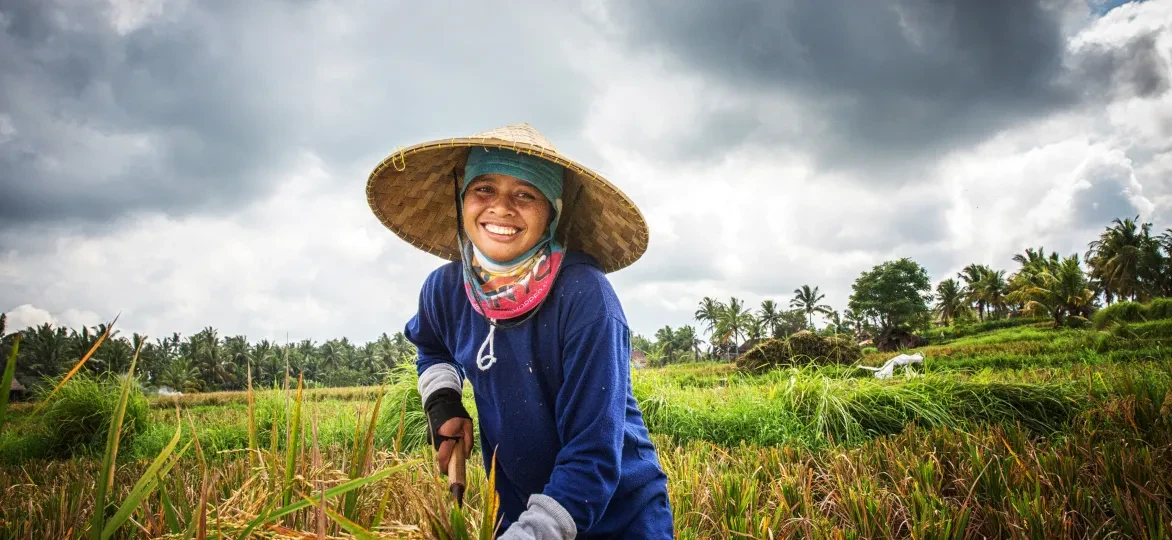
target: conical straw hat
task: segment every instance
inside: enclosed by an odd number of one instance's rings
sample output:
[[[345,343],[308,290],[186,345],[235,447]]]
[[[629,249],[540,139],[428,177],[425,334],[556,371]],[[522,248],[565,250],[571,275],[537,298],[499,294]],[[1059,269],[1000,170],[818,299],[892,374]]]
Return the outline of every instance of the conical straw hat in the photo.
[[[419,249],[451,261],[460,260],[457,242],[454,171],[458,182],[463,185],[463,172],[469,148],[486,147],[511,149],[546,159],[564,166],[563,209],[557,232],[559,239],[568,250],[582,251],[594,257],[608,273],[627,267],[643,255],[648,245],[649,231],[643,216],[631,199],[602,176],[564,156],[536,130],[527,124],[517,124],[465,137],[430,141],[396,151],[377,165],[369,176],[366,188],[368,204],[382,223],[398,236]]]

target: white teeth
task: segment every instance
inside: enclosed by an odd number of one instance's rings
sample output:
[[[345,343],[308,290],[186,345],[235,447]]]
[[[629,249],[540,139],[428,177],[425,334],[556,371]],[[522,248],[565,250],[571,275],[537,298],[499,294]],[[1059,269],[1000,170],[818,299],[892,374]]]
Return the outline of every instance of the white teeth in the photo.
[[[492,224],[485,224],[485,228],[490,232],[495,234],[510,235],[516,234],[518,231],[518,229],[510,227],[504,227]]]

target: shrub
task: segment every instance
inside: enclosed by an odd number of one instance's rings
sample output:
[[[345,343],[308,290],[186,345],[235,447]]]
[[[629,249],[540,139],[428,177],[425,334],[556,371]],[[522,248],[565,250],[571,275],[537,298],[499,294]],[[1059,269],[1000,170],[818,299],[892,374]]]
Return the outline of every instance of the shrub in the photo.
[[[753,373],[760,373],[774,368],[785,367],[798,367],[808,365],[821,365],[852,364],[862,358],[862,351],[854,341],[844,336],[819,336],[807,331],[803,331],[794,334],[785,339],[769,339],[762,342],[748,352],[737,359],[737,365],[740,370]]]
[[[1147,307],[1147,316],[1149,320],[1166,319],[1172,319],[1172,298],[1161,297],[1153,299]]]
[[[1137,302],[1125,301],[1121,301],[1106,307],[1098,311],[1093,319],[1095,329],[1104,329],[1115,323],[1125,323],[1142,322],[1147,320],[1146,306]]]
[[[1136,338],[1149,339],[1172,340],[1172,319],[1162,319],[1152,321],[1134,324],[1120,324],[1113,329],[1112,334],[1122,338],[1132,339]]]
[[[122,376],[79,374],[68,381],[49,400],[42,411],[40,421],[46,430],[45,451],[50,455],[58,457],[70,457],[75,455],[101,453],[104,449],[110,421],[120,398]],[[122,444],[126,444],[148,427],[150,410],[148,401],[138,382],[132,384],[126,408],[121,435]],[[43,401],[58,383],[54,381],[41,389],[38,401]]]

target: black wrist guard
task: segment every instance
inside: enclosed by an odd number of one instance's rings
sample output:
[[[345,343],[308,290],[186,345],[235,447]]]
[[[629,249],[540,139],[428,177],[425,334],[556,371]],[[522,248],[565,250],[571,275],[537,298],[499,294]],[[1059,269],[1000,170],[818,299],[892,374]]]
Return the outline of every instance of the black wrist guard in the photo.
[[[437,431],[444,423],[453,418],[461,418],[472,419],[463,405],[461,393],[449,388],[443,388],[433,392],[424,403],[424,409],[429,422],[428,440],[437,451],[442,442],[446,440],[457,440],[462,436],[452,437],[440,435]]]

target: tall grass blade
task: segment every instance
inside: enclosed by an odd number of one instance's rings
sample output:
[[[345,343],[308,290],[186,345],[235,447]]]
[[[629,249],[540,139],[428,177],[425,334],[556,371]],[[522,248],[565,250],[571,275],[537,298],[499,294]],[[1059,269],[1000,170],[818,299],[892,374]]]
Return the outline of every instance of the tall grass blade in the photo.
[[[36,417],[43,407],[50,402],[52,398],[70,378],[74,376],[81,368],[91,358],[98,348],[108,336],[118,318],[117,315],[106,327],[105,331],[99,335],[98,339],[84,356],[80,360],[62,379],[48,396],[37,406],[29,417],[30,418]]]
[[[134,371],[142,343],[132,357],[129,369],[123,382],[120,398],[110,422],[99,478],[95,489],[94,508],[89,535],[92,540],[101,540],[105,528],[108,491],[112,489],[115,464],[121,431],[133,378]]]
[[[407,398],[408,394],[404,393],[401,406],[398,429],[393,448],[395,453],[398,454],[401,450],[402,439],[404,435]]]
[[[294,409],[292,423],[290,428],[289,445],[286,450],[285,486],[282,501],[283,506],[290,503],[292,496],[294,472],[297,461],[297,448],[300,441],[299,435],[301,424],[301,409],[303,394],[303,376],[299,373],[297,391],[294,403]]]
[[[10,391],[15,371],[16,359],[22,334],[16,334],[13,341],[11,349],[8,356],[2,379],[0,382],[0,429],[2,429],[5,423]]]
[[[326,515],[336,522],[345,530],[359,540],[378,540],[376,536],[370,531],[339,514],[331,508],[323,507]],[[315,505],[320,504],[316,501],[303,495],[302,498],[310,504]]]
[[[129,494],[113,517],[106,523],[101,535],[103,540],[110,538],[114,533],[132,514],[141,504],[144,498],[148,496],[155,488],[160,477],[167,474],[181,455],[177,455],[175,459],[168,463],[169,458],[180,441],[182,425],[177,417],[176,432],[168,444],[160,453],[136,483]]]
[[[180,526],[178,516],[174,505],[170,500],[165,488],[162,484],[161,478],[158,479],[160,486],[159,491],[160,495],[162,510],[164,514],[165,523],[172,534],[180,534],[184,529]]]
[[[482,506],[482,514],[478,532],[478,538],[482,540],[492,540],[496,538],[496,531],[500,523],[496,519],[500,504],[500,498],[495,488],[496,474],[496,468],[495,451],[494,449],[487,484],[483,487],[481,499],[483,501]]]
[[[197,524],[196,540],[205,540],[207,531],[207,502],[210,488],[208,476],[208,471],[205,467],[203,471],[203,480],[199,504],[196,517]]]
[[[355,453],[352,463],[349,477],[353,479],[361,477],[368,468],[370,456],[373,448],[373,438],[379,415],[382,401],[385,394],[385,389],[382,390],[376,400],[368,428],[364,437],[356,437],[355,444]],[[344,501],[343,514],[348,519],[355,520],[355,513],[359,491],[355,490],[347,494]]]
[[[321,493],[320,503],[316,511],[315,519],[317,528],[317,536],[318,540],[325,540],[326,531],[325,512],[326,507],[322,480],[320,476],[314,480],[315,489]],[[312,431],[313,451],[312,458],[312,467],[314,471],[319,471],[322,463],[321,459],[318,435],[318,406],[315,404],[311,418],[310,423]]]
[[[251,362],[249,361],[247,367],[248,416],[249,452],[251,466],[255,467],[257,464],[257,454],[258,448],[256,435],[255,412],[255,402],[252,384],[251,369]]]

